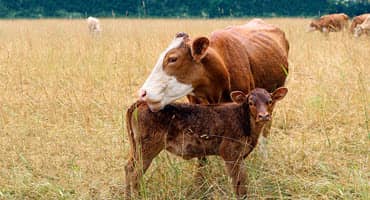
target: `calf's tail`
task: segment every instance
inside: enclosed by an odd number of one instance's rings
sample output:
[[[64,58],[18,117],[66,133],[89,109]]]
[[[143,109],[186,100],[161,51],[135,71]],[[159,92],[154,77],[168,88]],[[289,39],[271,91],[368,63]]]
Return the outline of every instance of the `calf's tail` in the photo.
[[[135,115],[137,116],[138,114],[137,115],[138,109],[137,111],[138,106],[140,103],[141,102],[137,101],[129,107],[126,113],[126,129],[128,133],[128,139],[130,144],[131,150],[131,152],[132,156],[136,155],[136,150],[137,152],[135,137],[134,132],[132,126],[132,119],[134,116]],[[137,121],[137,117],[136,118]]]

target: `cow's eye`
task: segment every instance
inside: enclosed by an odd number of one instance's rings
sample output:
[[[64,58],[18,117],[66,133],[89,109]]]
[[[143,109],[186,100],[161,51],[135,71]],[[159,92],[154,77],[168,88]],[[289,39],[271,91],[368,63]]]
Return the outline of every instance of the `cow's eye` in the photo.
[[[177,61],[177,57],[169,57],[168,60],[169,63],[173,63]]]
[[[269,100],[268,103],[270,106],[272,104],[272,100]]]
[[[250,101],[249,102],[249,106],[254,106],[254,102]]]

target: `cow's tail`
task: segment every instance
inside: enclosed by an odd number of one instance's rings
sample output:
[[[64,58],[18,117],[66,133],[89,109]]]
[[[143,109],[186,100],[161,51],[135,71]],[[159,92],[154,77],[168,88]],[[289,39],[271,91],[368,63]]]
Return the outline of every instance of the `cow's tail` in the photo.
[[[133,130],[133,126],[132,121],[134,116],[135,117],[136,115],[136,119],[133,120],[139,120],[137,119],[138,113],[137,114],[138,110],[137,111],[138,105],[141,103],[138,101],[131,105],[127,111],[126,116],[126,129],[128,133],[128,139],[130,144],[131,150],[131,156],[135,157],[137,149],[137,146],[135,138],[135,134]]]

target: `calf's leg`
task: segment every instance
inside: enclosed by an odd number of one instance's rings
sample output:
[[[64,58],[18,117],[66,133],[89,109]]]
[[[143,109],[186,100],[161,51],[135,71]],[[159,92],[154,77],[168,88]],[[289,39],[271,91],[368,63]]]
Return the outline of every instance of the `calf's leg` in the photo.
[[[152,161],[152,159],[143,160],[142,163],[140,163],[132,158],[130,158],[126,166],[125,165],[126,181],[126,198],[130,199],[132,195],[137,195],[139,188],[139,184],[140,180],[150,165]],[[135,194],[131,194],[131,191],[135,192],[133,193]]]
[[[139,183],[143,175],[149,167],[152,161],[163,149],[163,145],[153,144],[155,143],[152,143],[148,144],[143,144],[141,148],[137,149],[136,153],[130,157],[125,167],[126,183],[126,199],[130,199],[132,195],[136,195],[138,193],[139,187]],[[135,194],[131,194],[131,191],[134,191]]]
[[[225,164],[226,170],[229,176],[231,177],[232,181],[232,185],[236,194],[238,197],[239,198],[246,198],[247,192],[246,186],[245,185],[247,177],[246,176],[245,170],[243,166],[243,162],[242,159],[238,159],[237,161],[225,161]]]

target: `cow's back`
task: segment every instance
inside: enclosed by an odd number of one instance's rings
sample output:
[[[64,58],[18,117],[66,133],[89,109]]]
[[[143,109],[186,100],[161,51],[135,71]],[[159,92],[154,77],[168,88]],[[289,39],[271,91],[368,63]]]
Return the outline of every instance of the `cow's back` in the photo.
[[[289,44],[282,30],[259,19],[255,19],[244,25],[231,27],[211,33],[211,46],[217,49],[223,55],[225,64],[229,71],[231,84],[231,90],[245,90],[239,87],[244,84],[239,82],[251,81],[249,90],[255,87],[266,88],[270,93],[275,89],[284,85],[288,69],[288,58]],[[247,78],[243,75],[241,80],[241,74],[239,73],[246,71],[247,75],[253,77]],[[236,76],[238,80],[234,80]]]

